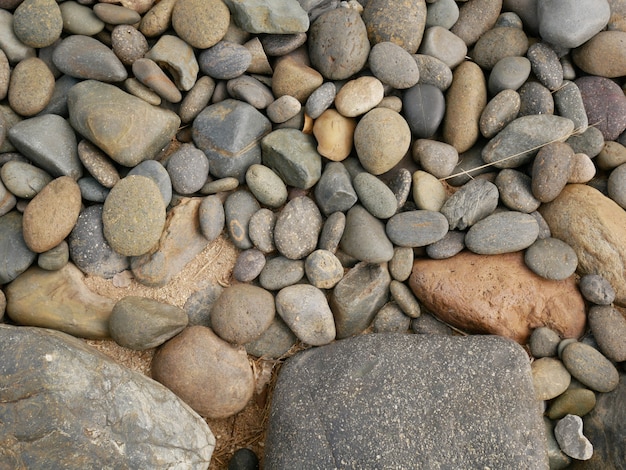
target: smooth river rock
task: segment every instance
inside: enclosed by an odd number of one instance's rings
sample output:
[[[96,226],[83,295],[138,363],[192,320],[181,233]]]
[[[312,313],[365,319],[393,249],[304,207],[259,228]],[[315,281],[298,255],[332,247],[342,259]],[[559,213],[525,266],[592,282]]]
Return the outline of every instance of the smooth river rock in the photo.
[[[446,322],[465,331],[476,333],[497,334],[511,338],[523,344],[527,342],[532,330],[541,326],[548,326],[564,338],[579,337],[584,331],[586,318],[584,301],[578,290],[574,277],[561,281],[546,280],[536,275],[525,266],[522,252],[497,255],[479,255],[468,252],[463,252],[453,257],[442,260],[419,259],[415,261],[409,284],[416,296],[427,309]]]

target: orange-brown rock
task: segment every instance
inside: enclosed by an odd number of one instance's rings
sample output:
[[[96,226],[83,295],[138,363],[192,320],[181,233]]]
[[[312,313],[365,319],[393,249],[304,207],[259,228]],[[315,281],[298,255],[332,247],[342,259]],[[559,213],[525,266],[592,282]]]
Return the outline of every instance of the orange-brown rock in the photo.
[[[522,344],[526,343],[532,330],[541,326],[546,326],[559,333],[562,338],[579,337],[584,331],[586,319],[584,302],[573,276],[563,281],[547,280],[531,272],[525,265],[522,252],[518,252],[499,255],[478,255],[465,251],[455,256],[444,260],[421,259],[415,261],[409,283],[412,290],[425,307],[443,321],[466,332],[499,335],[508,337]]]

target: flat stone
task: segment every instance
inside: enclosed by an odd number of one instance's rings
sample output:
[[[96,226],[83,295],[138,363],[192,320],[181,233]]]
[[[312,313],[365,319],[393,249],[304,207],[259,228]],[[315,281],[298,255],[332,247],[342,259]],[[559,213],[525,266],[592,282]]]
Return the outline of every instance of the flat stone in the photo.
[[[572,134],[566,141],[576,153],[584,153],[591,158],[598,156],[605,147],[605,142],[602,132],[597,127],[589,126],[585,131],[580,134]],[[621,145],[617,142],[607,141],[607,147],[613,145]],[[598,160],[599,167],[602,168],[600,161]]]
[[[117,5],[109,3],[97,3],[93,8],[95,15],[107,24],[117,25],[122,24],[133,24],[137,23],[142,19],[138,12],[126,7],[122,5]]]
[[[441,213],[448,219],[450,229],[458,229],[463,230],[473,225],[488,216],[496,209],[498,201],[498,191],[496,185],[483,179],[473,179],[447,199],[441,208]]]
[[[360,334],[371,324],[377,312],[387,301],[391,279],[388,271],[384,265],[373,264],[366,262],[361,262],[348,271],[333,290],[329,299],[329,303],[335,319],[336,335],[338,339]]]
[[[235,176],[241,183],[244,179],[246,170],[253,163],[261,163],[261,149],[260,142],[263,137],[271,131],[271,122],[251,105],[238,100],[227,99],[221,102],[208,106],[194,119],[192,129],[193,141],[198,148],[204,151],[209,160],[211,174],[220,178]]]
[[[259,110],[266,109],[274,100],[274,96],[270,87],[253,77],[247,75],[243,75],[227,81],[226,86],[228,94],[233,98],[244,102]]]
[[[589,325],[594,337],[601,351],[606,357],[615,362],[622,362],[626,360],[626,346],[623,341],[624,333],[626,333],[626,319],[619,310],[611,306],[594,306],[590,308],[588,315]]]
[[[135,350],[144,350],[159,346],[183,330],[188,325],[188,317],[185,311],[175,306],[148,298],[136,296],[126,296],[116,302],[109,319],[109,330],[112,338],[121,346]]]
[[[390,260],[393,256],[393,246],[385,232],[385,227],[381,221],[373,216],[364,208],[360,205],[356,205],[347,212],[345,228],[340,243],[341,249],[347,254],[359,260],[374,263],[383,263]]]
[[[538,239],[525,251],[525,263],[535,273],[547,279],[559,280],[563,280],[573,275],[577,267],[578,259],[574,250],[566,243],[558,239],[549,237],[549,238]]]
[[[303,259],[316,249],[319,236],[322,226],[322,217],[320,211],[312,200],[307,197],[296,197],[287,203],[278,215],[274,229],[274,242],[279,253],[290,259]]]
[[[232,14],[238,25],[244,30],[250,33],[259,34],[265,33],[270,34],[290,34],[302,32],[306,32],[309,27],[309,17],[296,0],[271,0],[267,1],[253,0],[225,0],[226,4],[232,12]]]
[[[286,287],[280,290],[276,296],[276,311],[298,338],[305,343],[316,346],[327,344],[334,340],[336,332],[333,316],[324,292],[311,285],[300,284]]]
[[[138,81],[156,93],[157,95],[171,103],[179,103],[182,99],[182,95],[174,83],[160,67],[155,61],[143,57],[134,61],[132,65],[132,72]]]
[[[68,95],[68,105],[71,125],[74,129],[106,153],[114,160],[122,165],[132,167],[146,160],[154,158],[158,152],[166,146],[177,131],[180,124],[180,118],[171,111],[155,107],[111,85],[92,80],[88,80],[73,86]]]
[[[80,337],[94,339],[103,339],[109,337],[108,320],[115,302],[109,298],[98,295],[89,290],[84,283],[82,273],[74,264],[69,263],[58,271],[47,271],[37,267],[29,268],[7,286],[5,290],[7,301],[6,311],[10,318],[18,324],[54,329]]]
[[[64,39],[54,50],[52,58],[54,65],[62,72],[75,78],[105,82],[121,82],[127,78],[128,74],[124,66],[112,50],[96,39],[88,36],[80,35],[71,35]]]
[[[34,261],[37,256],[37,254],[30,250],[23,239],[22,224],[23,217],[18,211],[10,211],[0,217],[0,254],[5,261],[4,265],[0,267],[0,283],[5,284],[11,282],[27,269]]]
[[[602,133],[605,141],[611,141],[616,140],[621,133],[626,129],[626,118],[624,113],[626,109],[626,97],[619,86],[611,80],[604,77],[588,76],[578,78],[574,83],[579,87],[589,123],[593,123]]]
[[[410,88],[403,93],[403,113],[413,134],[419,138],[430,138],[436,133],[444,117],[446,106],[444,95],[438,87],[432,84],[424,83],[420,83]]]
[[[82,140],[78,145],[78,155],[81,162],[87,171],[104,187],[111,188],[119,181],[120,177],[119,173],[107,155],[90,142],[86,140]]]
[[[345,228],[346,221],[346,217],[343,212],[337,211],[329,215],[324,222],[320,235],[318,244],[318,248],[329,251],[332,253],[336,253],[338,247]]]
[[[263,35],[259,40],[263,50],[265,51],[266,56],[281,56],[286,55],[294,51],[306,43],[308,37],[305,32],[296,32],[298,33],[282,34],[271,34]]]
[[[426,467],[434,462],[451,462],[456,468],[502,468],[509,465],[548,469],[548,460],[540,409],[534,398],[527,357],[521,348],[501,338],[487,337],[451,338],[447,336],[415,336],[403,334],[365,335],[301,353],[289,361],[282,370],[274,395],[266,444],[265,465],[274,468],[290,468],[304,460],[313,467],[330,468],[339,461],[353,468],[365,468],[374,461],[387,468]],[[398,449],[398,431],[401,427],[413,437]],[[355,411],[347,398],[355,389],[361,404]],[[458,442],[467,442],[476,452],[458,453]],[[448,398],[441,402],[431,389],[434,382]],[[461,417],[462,422],[451,430],[448,423]],[[302,427],[303,420],[313,424]],[[439,412],[430,412],[437,405]],[[477,364],[475,357],[483,358]]]
[[[202,76],[195,82],[193,86],[185,96],[181,102],[179,110],[179,115],[183,123],[188,123],[194,120],[202,110],[207,107],[216,85],[214,80],[207,76]]]
[[[414,160],[419,163],[423,170],[438,178],[444,178],[450,176],[455,167],[458,162],[458,153],[453,146],[435,140],[427,139],[417,139],[413,145],[412,154]]]
[[[305,106],[305,111],[311,118],[316,119],[321,116],[323,112],[327,110],[333,102],[336,95],[336,87],[334,83],[330,82],[326,82],[316,89],[307,99]]]
[[[209,418],[223,418],[231,416],[242,410],[253,395],[254,387],[254,376],[245,351],[242,347],[236,347],[219,338],[211,329],[203,326],[193,326],[187,328],[159,348],[152,361],[151,368],[152,377],[172,391],[200,415]]]
[[[626,257],[623,247],[623,227],[626,222],[623,209],[596,189],[586,185],[573,184],[567,186],[555,200],[542,206],[539,211],[547,222],[554,237],[564,241],[574,249],[579,260],[578,269],[579,274],[598,274],[605,278],[614,288],[616,295],[615,302],[621,306],[626,305],[626,283],[622,274]]]
[[[372,328],[375,333],[406,333],[410,326],[411,322],[411,318],[405,315],[404,313],[396,303],[392,301],[385,304],[377,313],[372,324]]]
[[[167,29],[171,27],[171,20],[173,9],[176,3],[176,0],[165,0],[155,4],[145,13],[139,26],[140,31],[147,37],[155,37],[165,33]]]
[[[601,353],[596,349],[586,344],[579,342],[573,342],[566,345],[562,353],[561,357],[564,364],[572,376],[589,388],[596,391],[605,393],[613,390],[618,386],[619,380],[619,373],[613,364]]]
[[[221,0],[210,0],[206,1],[192,0],[177,1],[173,6],[171,16],[171,24],[178,36],[192,47],[200,49],[207,49],[218,43],[226,34],[231,16],[228,6]]]
[[[110,189],[105,187],[101,185],[98,181],[91,177],[84,177],[77,181],[79,187],[82,198],[86,201],[99,203],[103,203],[110,192]]]
[[[10,418],[11,426],[3,428],[2,439],[6,441],[4,462],[13,467],[26,461],[39,462],[58,468],[65,466],[154,468],[161,465],[175,466],[183,462],[201,468],[208,467],[215,444],[215,439],[207,424],[180,399],[171,392],[144,375],[121,366],[111,359],[81,341],[59,332],[38,328],[17,327],[1,325],[2,353],[7,371],[2,378],[2,401],[6,403],[1,412],[3,423]],[[39,411],[32,415],[21,412],[24,406],[33,406]],[[18,442],[14,434],[18,429],[27,442]],[[48,436],[43,440],[38,438],[43,430]],[[20,387],[9,386],[19,380]]]
[[[389,85],[397,89],[403,89],[410,88],[418,82],[419,78],[419,70],[416,63],[408,52],[404,49],[392,42],[381,42],[372,47],[369,57],[369,64],[373,74],[384,83]]]
[[[468,252],[463,252],[451,258],[440,260],[416,259],[409,285],[422,305],[445,322],[465,331],[496,334],[511,338],[523,344],[527,342],[532,330],[541,326],[548,326],[564,338],[579,337],[584,331],[586,319],[584,303],[573,278],[562,281],[546,280],[534,274],[525,266],[522,252],[497,255],[479,255]]]
[[[569,414],[557,422],[554,432],[556,439],[563,452],[569,456],[578,460],[588,460],[593,455],[593,446],[583,434],[583,424],[582,419],[578,416]]]
[[[268,105],[266,112],[267,112],[268,116],[273,123],[280,124],[285,122],[295,117],[301,111],[302,105],[296,98],[288,95],[283,95]]]
[[[575,125],[576,133],[582,133],[587,129],[589,123],[584,104],[580,90],[576,84],[568,80],[564,80],[559,89],[554,92],[554,100],[557,113],[561,116],[569,119],[573,121]]]
[[[449,227],[448,221],[444,215],[439,212],[424,210],[409,211],[401,212],[391,217],[387,222],[385,230],[389,240],[397,246],[412,247],[426,246],[436,242],[444,237],[448,231]]]
[[[500,254],[514,252],[526,249],[534,243],[538,236],[539,228],[535,218],[531,215],[515,211],[505,211],[492,214],[477,222],[471,226],[465,238],[465,245],[470,251],[480,254]]]

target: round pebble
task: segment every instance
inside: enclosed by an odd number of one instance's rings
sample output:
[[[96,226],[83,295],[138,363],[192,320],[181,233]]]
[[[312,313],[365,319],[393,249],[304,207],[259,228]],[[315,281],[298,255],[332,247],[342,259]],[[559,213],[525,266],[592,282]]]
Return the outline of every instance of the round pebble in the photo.
[[[585,274],[580,278],[579,285],[581,293],[586,300],[598,305],[611,305],[615,299],[615,292],[609,281],[599,274]]]
[[[419,81],[419,70],[415,61],[412,57],[406,50],[392,42],[381,42],[376,44],[371,48],[368,61],[372,73],[383,83],[397,89],[405,89],[414,86]]]
[[[512,27],[496,27],[488,31],[480,37],[474,46],[472,54],[474,61],[484,69],[489,70],[493,69],[498,62],[506,57],[523,57],[527,52],[529,43],[528,39],[522,28]]]
[[[518,90],[525,83],[529,76],[531,71],[531,65],[528,59],[524,57],[504,57],[495,64],[489,77],[488,86],[489,91],[492,95],[496,95],[501,92],[507,90]]]
[[[613,81],[605,77],[589,76],[584,76],[574,80],[580,91],[589,122],[599,129],[602,133],[605,141],[611,141],[616,140],[626,127],[626,97],[620,87]]]
[[[603,355],[599,351],[588,345],[580,342],[573,342],[566,345],[562,352],[562,359],[563,363],[572,376],[591,389],[600,392],[607,393],[615,389],[619,382],[619,373],[613,364]]]
[[[535,360],[531,364],[531,370],[535,392],[535,396],[537,400],[549,400],[558,396],[566,390],[570,384],[571,376],[560,360],[549,357],[543,357]]]
[[[557,355],[557,351],[558,345],[561,340],[558,334],[553,330],[547,327],[541,327],[534,329],[530,337],[528,346],[529,346],[531,353],[535,358],[548,357],[553,357]]]
[[[507,89],[500,92],[489,101],[481,114],[479,125],[482,135],[487,138],[493,137],[517,117],[521,104],[521,100],[518,93],[511,89]]]
[[[545,238],[536,240],[525,252],[524,259],[527,266],[536,274],[547,279],[556,280],[563,280],[568,278],[575,273],[578,263],[578,258],[575,251],[567,243],[555,238]]]
[[[287,199],[287,187],[280,177],[276,173],[266,166],[258,164],[253,164],[248,169],[245,176],[248,187],[252,193],[261,204],[273,208],[277,208],[283,205]]]
[[[61,35],[63,27],[63,21],[60,8],[56,1],[52,0],[24,0],[15,10],[13,14],[13,30],[17,38],[23,43],[28,46],[36,48],[43,48],[53,44]]]
[[[314,286],[320,289],[331,289],[340,281],[343,276],[343,267],[337,257],[332,252],[325,250],[319,249],[312,252],[305,260],[305,273],[310,283]]]
[[[237,258],[233,271],[233,277],[240,282],[250,282],[258,277],[264,267],[266,262],[264,254],[260,251],[254,248],[252,249],[242,251]]]
[[[389,271],[393,279],[402,282],[406,281],[409,277],[412,271],[414,256],[413,249],[410,247],[395,247],[393,256],[389,263]]]
[[[587,183],[593,179],[596,174],[596,168],[593,162],[589,156],[583,153],[577,153],[571,156],[568,179],[568,183],[576,183],[580,184]]]
[[[334,83],[330,82],[326,82],[316,89],[307,99],[305,106],[305,111],[312,119],[316,119],[321,116],[323,112],[327,110],[334,101],[337,89]]]
[[[171,23],[178,36],[194,48],[203,49],[207,49],[218,43],[226,34],[230,21],[230,12],[225,3],[221,0],[180,0],[175,3],[172,12]]]
[[[450,69],[454,69],[464,60],[467,53],[467,47],[463,40],[447,29],[439,26],[434,26],[429,28],[424,32],[424,36],[419,49],[420,54],[425,54],[437,58],[447,65]]]
[[[113,51],[123,64],[127,65],[131,65],[137,60],[141,58],[148,52],[149,46],[147,40],[143,34],[131,25],[119,25],[114,28],[111,33],[111,42]]]
[[[204,153],[193,145],[189,144],[184,144],[168,158],[166,169],[169,175],[173,189],[178,193],[184,195],[192,194],[200,190],[204,185],[207,179],[209,171],[209,161]]]

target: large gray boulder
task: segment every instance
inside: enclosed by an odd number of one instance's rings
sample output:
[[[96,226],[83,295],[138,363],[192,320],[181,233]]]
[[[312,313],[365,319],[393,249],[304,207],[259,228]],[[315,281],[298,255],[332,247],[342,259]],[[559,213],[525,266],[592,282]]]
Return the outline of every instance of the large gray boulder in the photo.
[[[0,325],[0,443],[0,468],[58,469],[62,468],[173,469],[207,469],[215,444],[215,439],[207,424],[179,398],[160,384],[145,376],[117,364],[80,340],[60,332],[41,328]]]
[[[494,336],[459,337],[391,334],[368,334],[302,352],[288,361],[281,370],[273,397],[266,447],[265,469],[390,468],[440,469],[444,468],[549,469],[546,441],[539,402],[535,400],[528,357],[522,348],[510,340]]]

